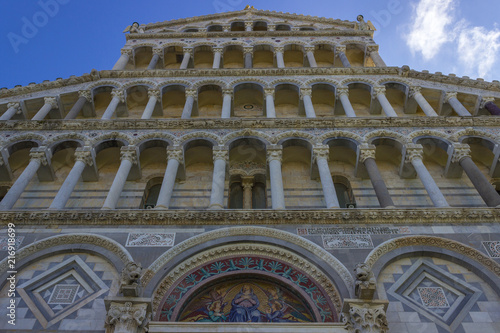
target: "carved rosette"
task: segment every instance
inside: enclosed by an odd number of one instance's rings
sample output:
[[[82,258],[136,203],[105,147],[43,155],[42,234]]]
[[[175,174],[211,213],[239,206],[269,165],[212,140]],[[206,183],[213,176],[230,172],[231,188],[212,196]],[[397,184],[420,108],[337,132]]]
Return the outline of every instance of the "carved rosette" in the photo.
[[[228,155],[229,157],[228,151],[226,148],[222,147],[217,147],[213,149],[213,159],[214,163],[216,160],[224,160],[227,164],[228,160]]]
[[[371,145],[363,145],[360,147],[360,151],[359,158],[360,162],[363,163],[368,159],[370,158],[375,159],[376,150],[375,146]]]
[[[170,160],[176,160],[180,163],[182,163],[183,156],[183,152],[182,149],[178,148],[174,148],[172,149],[167,149],[167,159]]]
[[[137,164],[138,162],[137,155],[137,151],[135,146],[125,146],[127,147],[122,147],[120,151],[120,157],[121,161],[126,160],[128,160],[132,162],[132,164]]]
[[[44,99],[44,103],[50,105],[52,109],[54,109],[58,108],[57,98],[55,97],[45,97]]]
[[[160,91],[156,89],[149,89],[148,92],[148,97],[151,98],[153,97],[157,99],[158,101],[160,98]]]
[[[469,145],[465,144],[456,144],[455,143],[452,158],[452,162],[457,163],[458,163],[463,159],[469,157],[470,157],[471,151]]]
[[[92,96],[91,91],[87,90],[81,90],[77,93],[79,94],[79,98],[83,97],[84,98],[89,102],[93,101],[92,100]]]
[[[347,306],[349,307],[348,311],[344,311],[342,314],[342,319],[348,332],[378,333],[384,333],[389,331],[385,309],[386,305],[382,304],[377,304],[373,305],[368,303],[362,304],[349,303]],[[346,310],[346,305],[344,305],[344,310]]]
[[[339,98],[343,95],[349,96],[349,88],[347,87],[341,87],[337,88],[337,98]]]
[[[317,161],[321,159],[329,160],[329,151],[330,149],[328,145],[321,145],[313,148],[314,160]]]
[[[144,303],[133,304],[132,302],[119,303],[111,302],[106,318],[106,326],[110,328],[113,333],[128,333],[145,332],[141,328],[147,324],[147,319],[148,315],[147,311],[148,305]]]
[[[125,96],[123,90],[113,89],[111,93],[111,94],[113,98],[118,98],[122,104],[123,103],[125,102]]]
[[[457,92],[446,92],[445,97],[445,102],[450,102],[448,101],[452,98],[457,98]]]
[[[85,163],[86,165],[91,166],[92,166],[94,162],[93,161],[92,154],[91,150],[81,150],[77,149],[74,154],[76,162],[77,161],[81,161]]]

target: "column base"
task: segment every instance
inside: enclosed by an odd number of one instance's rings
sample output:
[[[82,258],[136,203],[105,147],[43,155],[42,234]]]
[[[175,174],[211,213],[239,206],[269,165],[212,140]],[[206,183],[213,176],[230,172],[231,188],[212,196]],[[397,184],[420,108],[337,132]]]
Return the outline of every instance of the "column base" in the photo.
[[[154,210],[168,210],[169,208],[165,206],[161,205],[156,205],[154,208]]]
[[[219,204],[212,204],[207,208],[210,210],[223,210],[224,208],[224,206]]]
[[[387,206],[382,208],[386,209],[396,209],[396,207],[394,206]]]

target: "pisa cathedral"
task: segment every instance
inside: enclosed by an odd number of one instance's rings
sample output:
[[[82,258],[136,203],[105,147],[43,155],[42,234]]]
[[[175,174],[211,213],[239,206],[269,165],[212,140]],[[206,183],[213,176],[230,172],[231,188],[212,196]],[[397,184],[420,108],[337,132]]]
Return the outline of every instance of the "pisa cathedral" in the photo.
[[[387,66],[379,54],[370,25],[359,15],[357,22],[259,10],[247,6],[244,10],[128,27],[125,44],[114,68],[0,91],[0,309],[0,332],[102,332],[131,333],[154,332],[401,332],[500,332],[500,225],[500,164],[500,82]]]

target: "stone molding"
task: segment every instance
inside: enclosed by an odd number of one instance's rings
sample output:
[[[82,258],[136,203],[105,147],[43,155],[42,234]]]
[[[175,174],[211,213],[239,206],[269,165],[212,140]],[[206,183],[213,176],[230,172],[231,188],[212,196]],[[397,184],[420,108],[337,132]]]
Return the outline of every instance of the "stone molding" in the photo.
[[[482,264],[497,276],[500,277],[500,264],[481,252],[469,246],[453,240],[434,236],[416,235],[418,236],[408,236],[391,239],[381,244],[371,251],[365,260],[365,263],[372,267],[386,254],[400,248],[415,246],[430,247],[436,247],[446,249],[462,255]]]
[[[209,249],[185,260],[170,270],[169,274],[163,278],[153,293],[153,313],[156,313],[161,302],[172,287],[190,271],[204,265],[204,263],[219,259],[227,258],[228,256],[247,255],[252,255],[263,256],[279,260],[288,264],[307,274],[314,279],[317,284],[321,285],[332,302],[337,312],[335,317],[340,318],[340,311],[342,307],[342,298],[337,289],[333,281],[317,266],[304,257],[278,246],[262,244],[239,243],[220,246]]]
[[[79,92],[78,90],[79,97],[81,97],[85,98],[88,102],[92,102],[92,92],[89,90],[80,90]]]

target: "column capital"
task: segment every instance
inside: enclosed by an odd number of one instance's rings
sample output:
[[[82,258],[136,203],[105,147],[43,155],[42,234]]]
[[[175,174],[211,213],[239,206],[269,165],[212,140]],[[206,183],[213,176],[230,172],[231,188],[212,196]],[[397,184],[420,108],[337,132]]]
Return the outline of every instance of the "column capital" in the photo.
[[[223,51],[223,47],[213,47],[212,49],[215,54],[217,52],[222,53]]]
[[[40,160],[40,163],[44,166],[48,165],[50,158],[51,158],[51,154],[50,150],[48,150],[46,146],[39,146],[41,147],[33,148],[30,151],[30,160]]]
[[[131,49],[121,49],[121,53],[122,55],[126,55],[130,57],[132,56],[133,52],[133,50]]]
[[[309,46],[304,48],[305,52],[313,52],[315,51],[315,47],[313,46]]]
[[[282,158],[282,146],[280,145],[272,145],[267,148],[267,158],[268,162],[270,162],[274,160],[281,162]]]
[[[197,99],[197,90],[195,89],[186,89],[185,92],[186,98],[189,97],[194,97],[192,98]]]
[[[305,96],[312,96],[312,88],[301,88],[300,91],[300,95],[302,99]]]
[[[276,54],[278,52],[282,53],[284,52],[284,48],[283,46],[279,46],[274,48],[274,53]]]
[[[243,176],[245,177],[241,177],[242,185],[243,189],[249,189],[251,190],[254,184],[254,176]]]
[[[379,50],[379,45],[367,45],[366,48],[366,52],[369,56],[372,52],[378,52]]]
[[[223,89],[222,91],[223,95],[231,95],[232,97],[233,93],[233,89]]]
[[[420,94],[421,92],[422,87],[418,86],[410,86],[410,91],[409,89],[410,95],[409,93],[410,97],[414,97],[416,94]]]
[[[453,152],[452,159],[451,161],[455,163],[459,162],[463,159],[470,156],[471,153],[470,146],[466,144],[453,144]]]
[[[117,89],[113,89],[111,93],[112,97],[115,98],[115,97],[119,99],[121,103],[123,103],[125,102],[125,98],[124,91],[122,90]]]
[[[114,328],[113,332],[138,332],[138,328],[146,324],[147,324],[148,312],[148,303],[137,303],[127,302],[123,303],[111,302],[107,313],[105,322],[107,327]]]
[[[121,147],[120,152],[120,159],[121,161],[125,160],[129,160],[130,161],[134,164],[138,164],[138,156],[137,147],[132,145],[128,146],[125,146]]]
[[[270,96],[269,95],[274,97],[275,93],[275,88],[267,88],[263,90],[265,91],[264,92],[266,96]]]
[[[342,321],[345,325],[345,329],[349,332],[385,333],[389,332],[388,323],[386,313],[389,302],[382,300],[370,301],[355,299],[345,299],[341,315]]]
[[[55,97],[44,97],[44,103],[47,104],[52,105],[50,106],[54,109],[58,108],[57,98]]]
[[[184,162],[183,161],[183,151],[181,147],[175,146],[177,147],[168,147],[167,150],[167,160],[176,160],[180,163]]]
[[[376,149],[377,148],[373,145],[368,144],[364,144],[360,146],[359,151],[359,158],[361,163],[363,163],[368,159],[370,158],[375,159]]]
[[[149,98],[154,97],[158,100],[160,99],[160,90],[156,89],[148,89],[148,96]]]
[[[217,160],[223,160],[227,163],[228,162],[229,152],[227,148],[223,146],[218,146],[220,147],[214,147],[213,150],[213,160],[214,162]]]
[[[377,87],[373,87],[373,95],[374,97],[378,97],[380,95],[385,95],[386,91],[386,87],[384,86],[381,86]]]
[[[183,50],[184,54],[189,53],[192,57],[193,53],[193,48],[189,47],[183,47]]]
[[[20,112],[21,111],[21,107],[20,102],[11,102],[7,104],[7,108],[10,109],[10,108],[14,108],[16,109],[16,113]]]
[[[250,27],[253,31],[253,21],[247,21],[249,22],[245,22],[245,27],[246,29]]]
[[[276,25],[274,24],[269,24],[267,25],[268,31],[275,31]]]
[[[342,53],[340,52],[345,53],[346,51],[346,46],[344,45],[337,45],[339,46],[335,46],[335,53]]]
[[[92,94],[90,90],[80,90],[79,92],[78,90],[79,98],[83,97],[84,98],[89,102],[93,101],[92,100]]]
[[[491,96],[481,96],[481,99],[480,108],[485,108],[485,104],[490,102],[494,102],[495,101],[495,97]]]
[[[345,96],[349,97],[349,88],[347,87],[341,87],[337,88],[337,98],[339,98],[343,95],[347,95]]]
[[[222,27],[223,28],[223,32],[229,32],[230,30],[230,26],[231,28],[230,24],[223,24]]]
[[[153,48],[153,55],[157,55],[161,58],[163,58],[164,53],[162,48]]]
[[[253,54],[254,49],[253,46],[246,46],[248,47],[243,47],[244,54],[249,54],[247,53]]]
[[[75,158],[76,161],[80,161],[84,162],[87,166],[92,166],[94,163],[92,152],[92,148],[90,147],[80,147],[76,149],[74,154]]]
[[[330,148],[328,145],[318,145],[313,147],[313,158],[316,162],[320,159],[324,159],[328,161],[329,160],[329,156]]]
[[[448,91],[450,92],[446,92],[445,97],[445,102],[450,102],[448,101],[452,98],[457,98],[457,92],[456,92]]]
[[[414,160],[418,159],[422,160],[423,156],[423,146],[419,144],[407,144],[406,146],[406,150],[405,163],[410,163]]]

